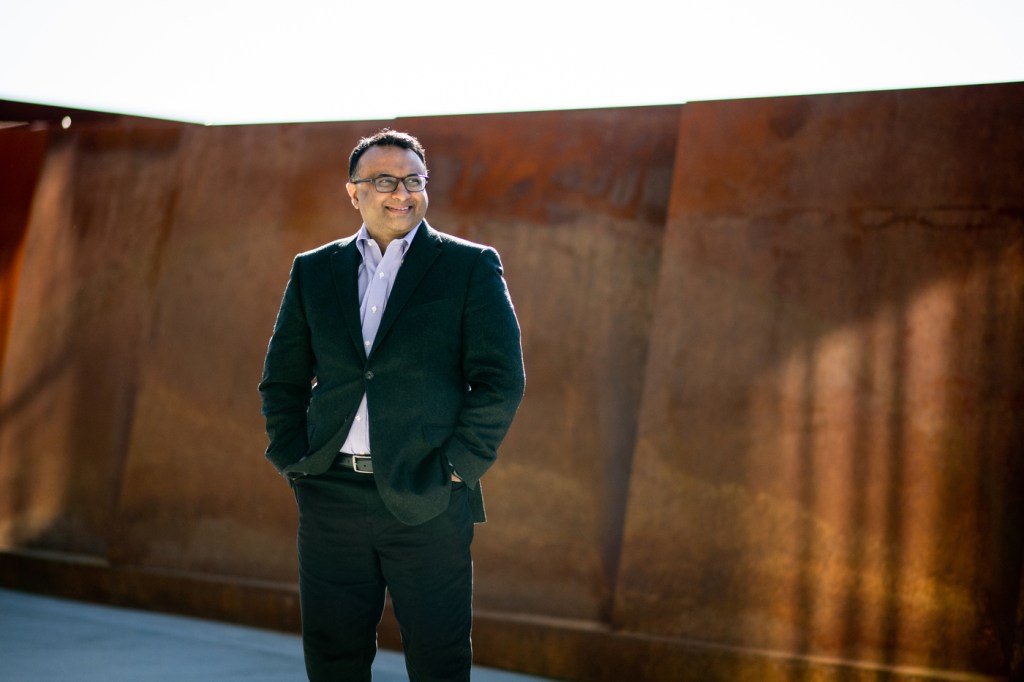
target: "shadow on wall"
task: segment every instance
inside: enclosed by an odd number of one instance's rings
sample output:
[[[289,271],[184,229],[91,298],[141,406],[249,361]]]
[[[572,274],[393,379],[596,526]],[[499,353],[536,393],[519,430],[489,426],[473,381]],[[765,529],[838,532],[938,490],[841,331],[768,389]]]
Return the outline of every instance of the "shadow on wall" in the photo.
[[[847,660],[872,660],[890,664],[913,663],[946,670],[970,669],[999,674],[1012,659],[1017,579],[1021,556],[1019,491],[1024,484],[1020,458],[1021,428],[1012,417],[1014,401],[1024,378],[1015,345],[1024,339],[1024,306],[1019,278],[1024,262],[1012,235],[1022,227],[1013,221],[976,230],[956,230],[963,241],[949,244],[950,231],[938,231],[945,244],[939,247],[961,262],[962,269],[917,274],[903,259],[879,282],[869,263],[884,262],[887,253],[934,253],[936,227],[911,220],[879,226],[882,237],[848,276],[877,281],[890,295],[876,310],[860,310],[856,300],[849,303],[856,320],[815,340],[790,347],[771,383],[779,392],[773,409],[757,410],[770,402],[754,397],[752,413],[756,432],[771,439],[803,511],[789,541],[799,567],[794,586],[796,650],[807,653],[837,653]]]

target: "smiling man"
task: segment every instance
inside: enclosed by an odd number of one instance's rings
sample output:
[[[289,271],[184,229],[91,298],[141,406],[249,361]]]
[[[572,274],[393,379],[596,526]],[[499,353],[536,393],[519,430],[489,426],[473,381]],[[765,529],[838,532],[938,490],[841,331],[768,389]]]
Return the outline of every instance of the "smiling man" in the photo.
[[[267,352],[260,389],[269,440],[266,456],[293,487],[299,511],[298,547],[303,638],[307,674],[311,681],[369,680],[386,592],[390,592],[401,635],[412,682],[469,680],[471,667],[472,563],[470,552],[474,523],[485,521],[480,479],[493,463],[522,398],[525,383],[519,328],[496,250],[435,231],[424,219],[428,206],[426,154],[420,142],[406,133],[384,130],[359,142],[350,154],[347,193],[364,221],[357,234],[296,256]]]

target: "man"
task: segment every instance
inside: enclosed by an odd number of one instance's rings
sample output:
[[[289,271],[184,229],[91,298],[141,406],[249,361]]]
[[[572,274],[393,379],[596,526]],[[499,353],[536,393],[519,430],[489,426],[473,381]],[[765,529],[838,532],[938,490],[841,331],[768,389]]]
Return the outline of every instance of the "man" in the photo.
[[[426,154],[414,136],[386,130],[359,141],[350,156],[347,192],[364,223],[357,234],[296,256],[270,342],[260,388],[270,443],[265,455],[292,484],[299,509],[298,551],[303,640],[307,673],[312,682],[368,680],[376,649],[376,631],[389,590],[400,629],[411,681],[468,680],[471,671],[472,525],[485,519],[479,478],[491,467],[525,390],[520,331],[495,250],[435,231],[424,219],[428,204]]]

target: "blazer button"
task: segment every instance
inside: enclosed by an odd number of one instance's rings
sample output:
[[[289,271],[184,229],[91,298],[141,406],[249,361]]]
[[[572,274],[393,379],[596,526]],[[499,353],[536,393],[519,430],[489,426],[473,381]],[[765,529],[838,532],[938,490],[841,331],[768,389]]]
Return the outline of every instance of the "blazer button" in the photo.
[[[366,380],[372,380],[374,377],[374,373],[371,371],[367,371],[364,376]]]

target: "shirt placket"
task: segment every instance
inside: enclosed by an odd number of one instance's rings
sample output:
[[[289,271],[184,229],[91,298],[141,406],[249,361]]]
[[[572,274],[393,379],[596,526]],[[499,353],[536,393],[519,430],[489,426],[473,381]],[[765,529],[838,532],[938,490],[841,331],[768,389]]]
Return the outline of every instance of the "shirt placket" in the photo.
[[[371,275],[367,289],[364,303],[362,319],[362,331],[364,346],[368,356],[375,339],[387,301],[392,269],[400,263],[399,244],[395,243],[393,248],[389,248]]]
[[[361,328],[365,352],[368,358],[379,328],[393,278],[390,274],[401,264],[403,255],[402,244],[395,242],[393,248],[389,248],[382,258],[373,258],[380,254],[375,244],[368,244],[368,253],[364,263],[370,276],[361,306]],[[348,443],[358,444],[355,454],[365,455],[369,454],[369,434],[367,397],[364,393],[357,411]]]

